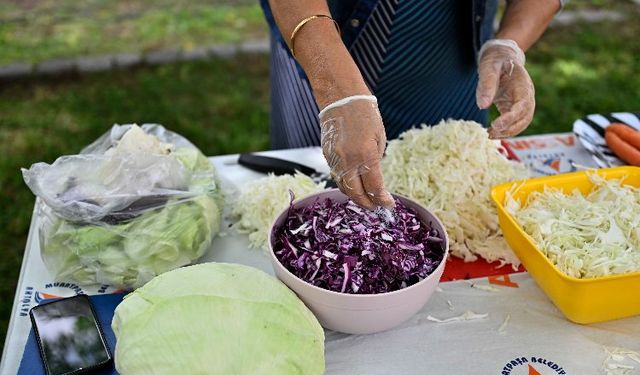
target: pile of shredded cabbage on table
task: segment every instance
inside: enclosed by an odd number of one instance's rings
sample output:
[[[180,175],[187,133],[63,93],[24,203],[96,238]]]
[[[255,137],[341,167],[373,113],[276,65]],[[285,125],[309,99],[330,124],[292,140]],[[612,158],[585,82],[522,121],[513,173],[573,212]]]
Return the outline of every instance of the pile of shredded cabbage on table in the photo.
[[[234,203],[232,214],[232,228],[238,232],[248,234],[251,248],[260,248],[268,253],[268,233],[274,220],[289,205],[291,192],[297,199],[325,189],[324,183],[317,184],[309,177],[299,172],[294,175],[286,175],[278,176],[272,175],[250,182],[243,187]]]
[[[590,178],[594,186],[586,196],[576,189],[569,195],[557,189],[547,188],[542,192],[535,192],[529,195],[526,202],[522,203],[514,199],[511,193],[507,195],[505,203],[508,211],[531,237],[542,252],[565,274],[579,278],[589,278],[640,271],[640,189],[626,184],[620,180],[607,180],[596,174],[591,174]]]
[[[450,249],[452,254],[467,261],[475,261],[478,255],[490,262],[499,261],[504,264],[512,264],[515,269],[521,263],[512,252],[502,236],[499,226],[496,209],[490,199],[491,188],[499,184],[528,177],[526,168],[518,163],[510,161],[502,155],[499,141],[490,140],[486,131],[478,122],[449,120],[434,126],[409,130],[402,134],[399,139],[390,141],[382,165],[386,186],[390,191],[410,197],[427,207],[443,221],[451,240]]]

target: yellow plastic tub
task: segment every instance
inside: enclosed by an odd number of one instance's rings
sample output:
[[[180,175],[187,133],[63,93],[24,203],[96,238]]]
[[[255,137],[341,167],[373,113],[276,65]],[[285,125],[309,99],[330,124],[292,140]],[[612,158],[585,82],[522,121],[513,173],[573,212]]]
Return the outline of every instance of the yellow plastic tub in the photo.
[[[533,240],[507,211],[504,206],[505,194],[515,183],[507,183],[493,188],[491,193],[498,210],[499,221],[507,241],[532,277],[563,314],[571,321],[582,324],[592,323],[640,315],[640,272],[603,277],[583,279],[568,276],[555,267],[551,262],[537,247]],[[568,194],[577,188],[585,195],[593,186],[588,177],[589,173],[597,173],[607,179],[619,179],[624,177],[624,184],[640,187],[640,167],[618,167],[591,171],[586,171],[532,179],[515,184],[521,185],[513,197],[524,203],[530,193],[543,190],[545,186],[557,188]]]

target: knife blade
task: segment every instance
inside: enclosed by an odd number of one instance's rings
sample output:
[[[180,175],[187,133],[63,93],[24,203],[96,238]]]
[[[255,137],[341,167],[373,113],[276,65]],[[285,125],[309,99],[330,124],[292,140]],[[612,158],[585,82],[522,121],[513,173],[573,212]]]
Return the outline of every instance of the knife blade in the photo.
[[[276,175],[295,174],[297,171],[310,177],[316,182],[325,182],[326,186],[330,188],[334,188],[338,186],[333,179],[328,174],[319,172],[313,168],[302,164],[291,161],[268,156],[259,155],[250,153],[244,153],[239,156],[237,163],[249,169],[262,173],[272,173]]]

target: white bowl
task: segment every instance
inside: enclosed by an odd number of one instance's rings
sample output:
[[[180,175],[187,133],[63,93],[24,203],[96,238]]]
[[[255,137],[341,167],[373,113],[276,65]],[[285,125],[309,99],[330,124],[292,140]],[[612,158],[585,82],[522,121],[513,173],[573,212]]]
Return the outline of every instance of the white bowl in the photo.
[[[315,286],[300,279],[284,267],[277,258],[273,250],[274,240],[273,233],[275,228],[280,227],[286,219],[288,208],[283,211],[274,222],[269,233],[270,256],[276,276],[298,295],[299,297],[315,315],[323,327],[336,331],[353,334],[366,334],[378,332],[390,329],[404,322],[420,310],[426,303],[436,288],[444,269],[449,249],[449,241],[444,227],[438,218],[419,204],[405,197],[394,194],[394,198],[399,200],[417,213],[419,219],[437,230],[444,237],[444,250],[443,259],[438,266],[429,276],[417,283],[406,288],[391,292],[376,294],[350,294],[331,291]],[[322,200],[329,198],[338,202],[344,202],[349,199],[337,189],[333,189],[312,195],[294,203],[294,207],[305,207],[312,204],[318,197]]]

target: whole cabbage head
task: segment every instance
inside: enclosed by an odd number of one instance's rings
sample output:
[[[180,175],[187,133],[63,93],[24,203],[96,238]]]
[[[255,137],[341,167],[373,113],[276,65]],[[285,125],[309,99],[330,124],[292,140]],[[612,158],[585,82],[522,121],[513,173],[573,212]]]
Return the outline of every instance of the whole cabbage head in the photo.
[[[276,279],[257,269],[243,265],[219,263],[205,263],[178,269],[162,274],[127,296],[116,309],[112,324],[117,340],[115,355],[116,370],[124,375],[169,374],[280,375],[315,375],[324,373],[324,332],[314,316],[291,290]]]

